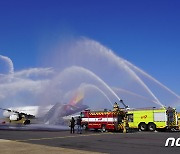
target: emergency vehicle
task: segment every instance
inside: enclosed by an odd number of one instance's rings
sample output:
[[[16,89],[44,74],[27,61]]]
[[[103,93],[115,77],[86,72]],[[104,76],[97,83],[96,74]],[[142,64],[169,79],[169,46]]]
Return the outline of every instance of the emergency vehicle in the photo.
[[[83,127],[84,125],[86,129],[93,129],[97,130],[99,129],[103,132],[107,130],[116,131],[123,131],[125,132],[128,128],[128,124],[126,118],[126,111],[119,108],[118,104],[116,103],[115,103],[113,111],[103,110],[105,111],[96,111],[86,110],[82,112],[81,113],[82,122],[81,123]]]
[[[150,131],[154,131],[157,129],[179,129],[178,126],[178,122],[176,109],[170,107],[166,108],[165,107],[161,108],[155,108],[137,109],[129,109],[127,114],[127,118],[128,122],[130,128],[137,128],[143,131],[149,130]]]

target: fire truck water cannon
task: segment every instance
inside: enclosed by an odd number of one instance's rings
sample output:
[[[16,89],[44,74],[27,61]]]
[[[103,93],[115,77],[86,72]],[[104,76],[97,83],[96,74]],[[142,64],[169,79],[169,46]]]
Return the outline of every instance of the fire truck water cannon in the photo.
[[[123,101],[123,100],[120,99],[119,101],[122,105],[123,103],[123,105],[125,108],[126,109],[130,107],[126,105]]]

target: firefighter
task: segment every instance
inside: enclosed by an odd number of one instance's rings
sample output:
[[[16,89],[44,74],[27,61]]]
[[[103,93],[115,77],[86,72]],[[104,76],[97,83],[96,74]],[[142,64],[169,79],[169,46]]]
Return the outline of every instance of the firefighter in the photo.
[[[117,102],[115,102],[113,108],[114,111],[118,111],[119,110],[119,106]]]
[[[73,133],[74,133],[75,120],[73,116],[72,119],[70,121],[70,128],[71,128],[70,132]]]
[[[123,124],[123,133],[127,133],[128,131],[128,126],[129,126],[128,122],[127,117],[124,117]]]
[[[79,116],[77,120],[77,133],[83,134],[82,133],[81,122],[82,120],[80,116]]]

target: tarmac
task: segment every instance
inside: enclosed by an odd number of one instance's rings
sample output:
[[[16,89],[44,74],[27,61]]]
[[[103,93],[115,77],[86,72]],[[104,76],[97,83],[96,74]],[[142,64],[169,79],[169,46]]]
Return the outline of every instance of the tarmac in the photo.
[[[173,137],[176,139],[180,137],[180,132],[139,132],[137,131],[129,133],[120,133],[108,132],[104,133],[93,131],[85,131],[81,134],[70,134],[70,132],[65,130],[61,131],[53,131],[43,130],[45,131],[37,130],[0,130],[0,153],[7,154],[22,154],[20,153],[27,154],[34,154],[39,153],[37,154],[62,153],[71,153],[75,154],[88,153],[121,153],[132,154],[141,153],[150,154],[154,153],[161,154],[161,153],[166,154],[166,153],[171,154],[180,154],[180,147],[170,147],[172,146],[165,147],[166,138]]]
[[[81,150],[75,150],[66,148],[54,147],[53,147],[42,145],[26,143],[19,142],[8,140],[4,140],[0,139],[0,153],[7,154],[47,154],[54,153],[52,154],[66,153],[71,154],[76,153],[81,154],[88,153],[92,153],[90,152],[89,152]]]

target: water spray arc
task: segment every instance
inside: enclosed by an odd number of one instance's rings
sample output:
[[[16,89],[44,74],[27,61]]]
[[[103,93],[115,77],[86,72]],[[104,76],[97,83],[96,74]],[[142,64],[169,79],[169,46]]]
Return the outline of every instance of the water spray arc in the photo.
[[[140,79],[138,75],[126,65],[126,67],[129,71],[131,75],[132,74],[141,84],[141,85],[145,86],[144,87],[151,95],[156,101],[156,105],[157,104],[161,106],[164,106],[153,93],[144,82]]]
[[[121,91],[127,93],[131,95],[133,95],[147,101],[151,101],[156,104],[158,103],[155,101],[156,100],[151,100],[143,96],[130,91],[120,88],[112,88],[117,91]],[[158,105],[159,105],[160,104],[158,104]]]
[[[92,84],[85,84],[85,83],[81,85],[80,88],[81,89],[86,90],[88,88],[92,88],[98,91],[104,96],[105,96],[105,97],[112,106],[113,106],[113,105],[109,98],[101,89],[96,86]]]
[[[70,72],[68,73],[77,72],[75,73],[80,72],[86,74],[92,77],[98,81],[106,88],[118,99],[118,102],[120,100],[119,96],[106,84],[102,79],[91,71],[85,68],[78,66],[71,66],[73,67],[69,67],[65,69],[62,73]]]
[[[126,60],[124,60],[125,63],[139,72],[145,76],[152,80],[156,83],[162,87],[175,96],[179,99],[180,99],[180,96],[178,95],[167,87],[154,78],[150,75],[145,72],[131,63]]]
[[[158,105],[163,106],[161,102],[158,99],[148,87],[139,77],[124,61],[123,59],[115,55],[112,50],[108,49],[107,48],[103,46],[99,43],[95,41],[89,40],[85,40],[85,44],[86,44],[96,47],[99,52],[109,60],[113,63],[115,63],[119,68],[123,68],[127,72],[133,77],[134,77],[134,79],[140,83],[140,84],[149,94],[151,96],[155,99]]]
[[[14,73],[14,68],[12,60],[8,57],[0,55],[0,59],[1,59],[7,62],[9,66],[9,74],[13,75]]]

